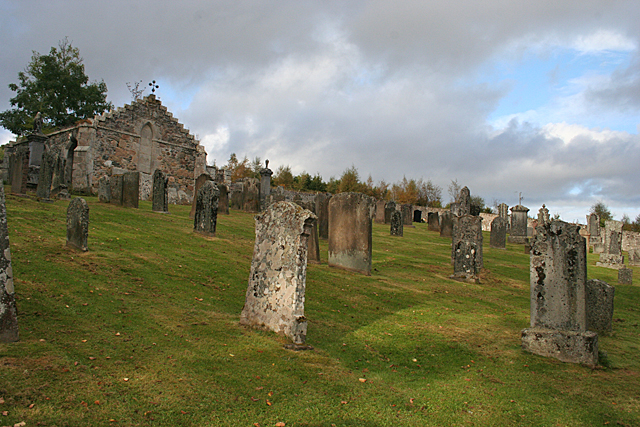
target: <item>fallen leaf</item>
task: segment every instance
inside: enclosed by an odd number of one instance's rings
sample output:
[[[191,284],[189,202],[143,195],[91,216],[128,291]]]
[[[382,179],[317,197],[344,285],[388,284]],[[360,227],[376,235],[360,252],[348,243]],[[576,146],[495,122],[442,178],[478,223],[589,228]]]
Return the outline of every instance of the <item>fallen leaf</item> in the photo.
[[[2,414],[4,416],[8,416],[8,411],[3,411]]]
[[[12,427],[22,427],[26,426],[26,422],[22,421],[22,422],[17,423]]]
[[[414,398],[410,398],[410,403],[413,404],[415,399]]]
[[[109,422],[116,422],[116,420],[114,419],[109,419]]]
[[[183,414],[187,414],[189,413],[182,410],[180,412]]]
[[[251,400],[254,402],[261,400],[260,399],[252,397],[251,396]]]
[[[277,427],[285,427],[285,423],[283,422],[279,422],[274,425]]]
[[[363,378],[359,378],[359,380],[361,383],[365,383],[367,380],[368,379]]]
[[[129,380],[129,378],[123,378],[123,381],[128,382]]]
[[[271,396],[269,397],[273,396],[273,392],[271,390],[268,394],[268,396]]]
[[[89,360],[94,360],[97,358],[95,357],[89,357]]]
[[[86,407],[89,405],[85,402],[83,401],[82,400],[80,404],[85,407]]]
[[[84,342],[82,343],[86,343],[87,341],[88,340],[84,339],[80,341]]]
[[[269,400],[266,400],[266,404],[269,406],[273,405],[272,404]]]
[[[5,402],[5,400],[4,399],[0,397],[0,404],[4,404]]]
[[[118,336],[122,335],[118,332],[114,335]]]
[[[341,404],[344,404],[342,405],[347,404],[347,401],[343,401],[345,400],[341,401]]]
[[[32,403],[32,404],[29,405],[28,408],[31,409],[36,405]]]
[[[100,405],[100,404],[99,400],[95,400],[94,403],[96,405]]]

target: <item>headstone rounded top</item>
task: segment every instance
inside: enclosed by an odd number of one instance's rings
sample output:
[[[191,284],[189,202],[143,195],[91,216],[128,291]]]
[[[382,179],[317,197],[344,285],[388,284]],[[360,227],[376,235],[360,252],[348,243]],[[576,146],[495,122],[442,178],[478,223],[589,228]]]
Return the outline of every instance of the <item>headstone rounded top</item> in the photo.
[[[522,205],[517,205],[509,209],[513,212],[516,211],[519,211],[528,212],[530,209]]]

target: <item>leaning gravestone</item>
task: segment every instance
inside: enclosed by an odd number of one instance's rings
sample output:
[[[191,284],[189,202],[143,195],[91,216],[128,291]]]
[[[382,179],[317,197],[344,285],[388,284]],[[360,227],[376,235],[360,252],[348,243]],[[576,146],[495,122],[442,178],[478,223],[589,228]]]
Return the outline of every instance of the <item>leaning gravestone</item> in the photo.
[[[98,181],[98,196],[99,202],[106,203],[111,203],[111,189],[110,180],[108,176],[102,175]]]
[[[552,221],[537,228],[537,233],[532,242],[530,262],[530,279],[531,327],[522,331],[522,349],[546,357],[553,357],[564,362],[581,363],[594,366],[598,361],[598,334],[587,330],[586,279],[587,260],[586,255],[586,241],[579,233],[579,227],[562,221]]]
[[[451,238],[453,234],[453,219],[452,221],[453,216],[452,212],[446,211],[441,214],[440,227],[440,237]]]
[[[89,218],[89,207],[86,201],[82,198],[73,198],[68,206],[67,213],[67,240],[66,245],[75,249],[83,251],[88,251],[88,240]]]
[[[384,223],[386,224],[390,224],[391,219],[391,215],[395,210],[396,212],[396,203],[393,201],[389,201],[385,204],[384,213]]]
[[[591,279],[586,282],[586,299],[587,321],[587,330],[600,333],[606,333],[611,332],[614,306],[614,300],[615,288],[603,281],[595,279]]]
[[[110,185],[111,203],[116,205],[123,206],[123,174],[117,174],[110,177]]]
[[[194,219],[194,231],[207,236],[214,236],[215,234],[217,222],[217,215],[219,196],[219,190],[214,181],[206,181],[201,187],[197,193],[196,208]]]
[[[164,213],[168,213],[168,180],[167,176],[162,170],[156,169],[153,175],[152,205],[152,211],[157,212]]]
[[[618,269],[618,283],[624,285],[632,285],[633,281],[633,270],[625,267],[624,266]]]
[[[512,208],[510,234],[508,240],[509,243],[520,244],[528,244],[527,231],[528,223],[527,214],[529,210],[527,207],[521,205],[517,205]]]
[[[140,172],[127,172],[123,175],[122,198],[122,206],[129,208],[138,208],[139,204],[140,180]]]
[[[506,247],[506,240],[508,220],[505,218],[498,216],[491,222],[490,241],[490,248],[505,249]]]
[[[483,245],[482,222],[482,217],[469,215],[465,215],[453,218],[452,237],[452,246],[451,259],[453,264],[455,265],[456,253],[460,241],[465,241],[474,244],[466,246],[475,248],[474,257],[474,264],[477,271],[479,271],[484,268],[483,261]]]
[[[372,254],[372,223],[376,200],[363,194],[350,192],[334,195],[329,202],[329,228],[328,251],[328,266],[341,268],[369,275],[371,274]]]
[[[604,242],[603,252],[599,256],[599,260],[596,264],[596,266],[618,269],[624,267],[624,258],[622,254],[622,232],[623,222],[612,220],[605,221]]]
[[[439,232],[441,231],[440,227],[439,216],[438,212],[429,212],[427,217],[428,223],[428,230],[431,231]]]
[[[15,296],[9,239],[6,210],[4,187],[0,180],[0,342],[14,342],[19,340],[16,303]]]
[[[312,224],[317,219],[313,213],[291,202],[278,202],[270,205],[263,213],[256,215],[255,233],[256,237],[246,298],[240,319],[241,324],[253,327],[264,328],[284,335],[297,344],[302,344],[306,341],[307,323],[304,315],[307,257],[307,243]]]
[[[394,236],[398,236],[403,237],[403,227],[404,223],[403,222],[402,213],[398,211],[394,211],[391,215],[390,231],[390,235]]]

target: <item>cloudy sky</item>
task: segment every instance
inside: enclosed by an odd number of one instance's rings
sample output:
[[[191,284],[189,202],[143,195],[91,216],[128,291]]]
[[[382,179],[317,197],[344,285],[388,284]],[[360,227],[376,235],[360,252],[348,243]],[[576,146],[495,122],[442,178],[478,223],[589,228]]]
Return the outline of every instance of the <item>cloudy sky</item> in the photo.
[[[66,36],[80,49],[90,79],[106,81],[109,100],[118,107],[132,100],[125,82],[157,80],[159,98],[205,146],[210,164],[224,165],[231,155],[268,158],[272,169],[289,164],[294,172],[320,173],[326,181],[354,164],[363,180],[395,182],[405,177],[429,179],[442,187],[446,203],[448,185],[453,178],[489,203],[495,199],[515,206],[520,192],[533,214],[544,204],[564,219],[582,221],[595,201],[604,201],[619,220],[625,212],[633,220],[640,212],[640,24],[640,1],[546,0],[351,1],[307,0],[249,1],[225,0],[137,1],[60,1],[0,0],[0,110],[6,110],[13,93],[7,87],[30,60],[32,49],[44,54]],[[13,136],[0,129],[0,143],[6,143]]]

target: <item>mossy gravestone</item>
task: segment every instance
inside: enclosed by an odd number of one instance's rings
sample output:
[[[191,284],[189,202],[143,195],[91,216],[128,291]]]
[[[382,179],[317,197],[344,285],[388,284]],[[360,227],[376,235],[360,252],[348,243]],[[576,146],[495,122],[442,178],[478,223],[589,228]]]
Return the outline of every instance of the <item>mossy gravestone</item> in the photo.
[[[89,217],[89,208],[87,202],[82,198],[73,198],[69,204],[67,211],[67,246],[83,251],[88,251],[88,239]]]
[[[394,211],[391,215],[390,231],[390,235],[402,237],[403,235],[403,228],[404,224],[401,211]]]
[[[0,181],[0,342],[14,342],[19,340],[17,317],[17,311],[15,297],[9,240],[6,211],[4,187]]]
[[[207,236],[214,236],[215,234],[217,222],[217,215],[219,196],[219,190],[216,184],[212,181],[205,181],[202,185],[197,194],[195,215],[194,218],[194,231]]]

